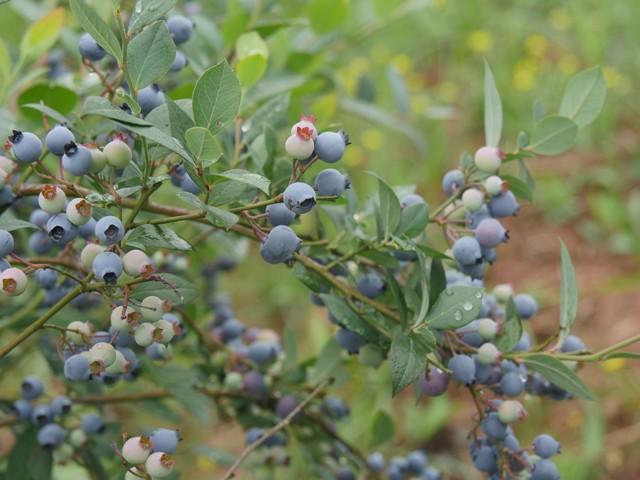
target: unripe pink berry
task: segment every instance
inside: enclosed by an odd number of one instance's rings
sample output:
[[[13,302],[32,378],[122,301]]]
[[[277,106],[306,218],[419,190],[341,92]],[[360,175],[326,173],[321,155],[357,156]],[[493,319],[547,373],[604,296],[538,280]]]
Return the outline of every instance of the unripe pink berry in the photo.
[[[527,417],[527,412],[520,402],[516,400],[504,400],[498,408],[498,416],[500,420],[504,423],[511,423],[518,420],[522,420]]]
[[[70,222],[77,226],[83,225],[91,219],[93,213],[91,204],[83,198],[73,198],[68,204],[66,210],[66,215]]]
[[[5,295],[12,296],[20,295],[26,289],[28,281],[27,277],[23,271],[17,268],[12,267],[3,271],[0,275],[0,288]]]
[[[310,134],[310,138],[314,140],[317,138],[317,130],[314,124],[316,119],[312,116],[302,116],[300,121],[293,125],[291,129],[291,135],[295,135],[298,133],[298,129],[306,129]]]
[[[495,196],[505,191],[504,182],[500,177],[494,175],[487,178],[484,182],[484,187],[486,191],[489,196]]]
[[[152,446],[149,437],[143,436],[138,436],[127,439],[122,448],[122,456],[129,464],[136,465],[140,465],[146,461],[151,453]]]
[[[125,272],[129,275],[133,277],[152,273],[154,270],[152,260],[142,250],[134,249],[125,254],[122,259]]]
[[[475,188],[469,188],[463,192],[462,198],[462,202],[465,209],[470,212],[476,212],[481,208],[484,203],[484,198],[485,196],[483,192]]]
[[[163,478],[169,476],[172,472],[175,466],[175,462],[168,454],[161,452],[157,452],[150,455],[145,462],[145,467],[148,474],[155,478]]]
[[[310,135],[310,133],[307,135],[302,136],[298,134],[292,135],[285,141],[285,149],[289,155],[298,160],[302,160],[308,158],[314,152],[314,142]]]
[[[503,154],[497,147],[485,146],[476,151],[474,159],[476,167],[482,171],[492,173],[498,171],[502,162]]]

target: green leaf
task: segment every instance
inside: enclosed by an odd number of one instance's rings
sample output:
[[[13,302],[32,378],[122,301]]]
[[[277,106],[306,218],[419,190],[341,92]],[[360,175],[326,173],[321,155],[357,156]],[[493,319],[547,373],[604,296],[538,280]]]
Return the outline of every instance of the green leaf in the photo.
[[[60,35],[64,24],[66,10],[62,7],[58,7],[47,14],[31,25],[29,27],[22,37],[20,45],[20,55],[23,60],[35,59],[49,50],[55,43]]]
[[[533,200],[533,193],[528,184],[518,178],[511,175],[504,175],[500,178],[507,182],[509,190],[511,190],[516,197],[532,202]]]
[[[159,248],[164,248],[183,251],[191,250],[190,244],[180,237],[172,230],[164,225],[143,224],[135,228],[128,233],[126,240],[127,243]]]
[[[133,132],[146,138],[152,142],[156,143],[176,153],[192,165],[195,165],[193,159],[187,151],[178,140],[167,134],[155,127],[147,127],[135,125],[129,125],[125,123],[127,128]]]
[[[381,230],[383,234],[383,239],[388,239],[391,235],[398,227],[400,225],[402,210],[399,200],[393,189],[383,180],[376,176],[378,179],[378,193],[380,214]]]
[[[146,26],[163,17],[175,6],[177,0],[138,0],[133,10],[128,30],[131,35],[134,35]]]
[[[100,460],[99,456],[95,454],[91,448],[81,448],[78,452],[82,460],[82,464],[86,467],[87,471],[92,475],[92,479],[97,480],[109,480],[109,476],[105,470]]]
[[[29,222],[13,218],[0,218],[0,229],[3,230],[9,231],[9,232],[25,228],[38,229],[39,227]]]
[[[179,141],[182,145],[186,145],[186,131],[194,126],[193,120],[185,110],[177,103],[170,99],[166,99],[166,103],[165,103],[167,110],[171,135]],[[184,102],[188,103],[189,112],[191,110],[191,102],[188,100],[184,100],[180,102]]]
[[[266,71],[269,55],[268,46],[256,31],[245,33],[239,36],[236,42],[236,52],[238,60],[236,68],[238,78],[243,87],[247,87],[252,85],[260,79]]]
[[[52,451],[43,449],[39,446],[37,440],[37,429],[30,426],[17,437],[16,442],[10,452],[6,472],[7,479],[16,480],[49,480],[51,477],[53,462],[52,457]]]
[[[141,300],[150,295],[154,295],[167,300],[173,305],[188,304],[197,298],[199,294],[198,289],[188,281],[181,277],[172,274],[164,273],[156,275],[162,281],[156,280],[150,280],[136,286],[133,290],[132,297]]]
[[[360,335],[370,341],[376,341],[378,338],[378,332],[364,320],[355,312],[354,312],[344,300],[337,296],[332,294],[321,294],[320,296],[331,314],[337,320],[348,329]]]
[[[593,122],[602,109],[605,101],[607,88],[605,79],[601,68],[597,66],[582,71],[571,78],[565,90],[561,103],[559,114],[571,119],[581,128]]]
[[[336,29],[345,23],[348,17],[349,11],[349,0],[310,0],[307,5],[307,15],[314,31],[320,34],[326,33]]]
[[[374,415],[371,425],[371,441],[372,445],[378,445],[392,439],[395,432],[394,422],[390,415],[382,410],[378,410]]]
[[[423,252],[427,257],[435,258],[443,260],[452,260],[452,258],[445,254],[426,245],[417,245],[417,248]]]
[[[405,235],[410,238],[414,238],[422,234],[429,222],[429,209],[427,205],[423,203],[419,203],[407,206],[401,210],[401,220],[395,232],[398,235]]]
[[[223,180],[229,180],[246,184],[256,188],[269,195],[269,190],[270,180],[260,175],[245,170],[237,169],[233,169],[220,173],[216,173],[215,176]]]
[[[17,100],[21,112],[28,118],[35,121],[41,121],[41,114],[36,111],[32,108],[24,107],[24,104],[38,104],[46,106],[62,115],[66,115],[72,112],[78,101],[78,96],[74,91],[65,87],[58,85],[51,85],[47,83],[45,84],[37,84],[32,86],[21,92]]]
[[[578,291],[575,270],[568,250],[563,241],[560,239],[561,257],[561,271],[560,294],[560,332],[558,340],[558,344],[562,344],[569,334],[572,326],[576,319],[578,306]]]
[[[196,125],[207,128],[215,134],[233,120],[238,112],[241,100],[241,90],[239,81],[225,60],[206,70],[196,83],[193,94],[193,108]]]
[[[499,146],[502,130],[503,116],[501,99],[495,83],[494,77],[487,61],[485,59],[484,92],[484,116],[485,138],[486,145],[495,147]]]
[[[83,29],[91,35],[96,42],[117,59],[119,63],[123,63],[123,56],[121,44],[116,36],[109,26],[98,14],[95,10],[86,4],[84,0],[69,0],[70,7]]]
[[[127,52],[127,66],[135,91],[143,88],[162,78],[169,70],[175,58],[176,48],[167,27],[166,22],[162,21],[157,21],[146,28],[130,41]]]
[[[616,352],[610,354],[603,357],[603,360],[618,359],[627,359],[636,360],[640,359],[640,353],[636,352]]]
[[[544,118],[541,122],[537,124],[532,134],[530,148],[533,152],[544,155],[557,155],[566,151],[574,145],[578,131],[578,127],[576,123],[567,117],[552,115]]]
[[[512,351],[522,337],[523,331],[522,321],[518,316],[516,307],[513,298],[509,298],[506,308],[506,317],[503,325],[502,332],[493,342],[500,351],[505,352]]]
[[[417,254],[419,265],[419,269],[417,273],[420,283],[420,290],[419,295],[420,301],[419,308],[416,309],[414,318],[412,322],[414,327],[422,324],[427,315],[430,306],[429,293],[429,287],[426,275],[427,273],[427,261],[424,252],[418,251]]]
[[[297,363],[298,352],[297,347],[297,341],[294,329],[291,322],[287,322],[283,331],[282,338],[282,342],[283,350],[285,354],[285,364],[287,369],[294,368]]]
[[[12,68],[12,61],[11,56],[5,42],[0,38],[0,84],[9,78]]]
[[[461,286],[447,287],[439,296],[438,299],[430,310],[427,316],[426,321],[431,328],[442,329],[456,329],[466,325],[477,318],[482,303],[483,289],[479,287]]]
[[[55,110],[42,103],[28,103],[20,105],[21,110],[24,109],[32,109],[37,111],[47,116],[61,124],[68,123],[69,121],[66,117]]]
[[[235,214],[226,210],[205,204],[196,196],[189,192],[180,192],[176,195],[186,202],[205,211],[206,216],[214,225],[228,230],[239,221],[239,217]]]
[[[541,374],[545,379],[563,389],[576,396],[589,400],[593,400],[593,396],[585,385],[576,374],[573,370],[560,361],[554,358],[550,355],[542,354],[527,355],[524,359],[526,366],[530,369]]]
[[[400,331],[393,337],[389,354],[389,361],[391,366],[392,388],[392,395],[395,396],[407,386],[414,382],[417,378],[425,372],[426,368],[426,352],[411,334]]]
[[[94,96],[89,96],[85,101],[82,116],[95,115],[101,116],[115,121],[128,127],[132,125],[152,127],[152,124],[147,121],[131,115],[120,109],[113,106],[108,99]]]
[[[389,268],[385,268],[386,278],[386,282],[392,295],[394,299],[394,303],[399,313],[402,325],[406,326],[407,324],[408,314],[407,307],[404,296],[403,296],[401,287],[396,279],[394,272]]]
[[[209,130],[203,127],[192,127],[185,132],[186,143],[189,150],[194,156],[196,163],[201,164],[204,166],[210,166],[217,162],[222,157],[222,150],[216,139]]]
[[[445,290],[447,283],[444,267],[442,261],[437,258],[433,258],[431,264],[431,266],[428,286],[429,288],[429,305],[433,307],[441,293]]]
[[[327,342],[315,361],[315,367],[312,374],[308,380],[312,383],[316,383],[332,375],[332,374],[339,365],[341,361],[341,348],[335,339],[331,338]]]

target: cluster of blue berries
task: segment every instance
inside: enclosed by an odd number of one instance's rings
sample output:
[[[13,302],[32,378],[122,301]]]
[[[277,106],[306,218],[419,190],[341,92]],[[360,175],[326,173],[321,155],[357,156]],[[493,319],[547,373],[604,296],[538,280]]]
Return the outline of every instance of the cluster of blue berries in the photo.
[[[150,477],[156,479],[168,477],[173,473],[176,463],[172,456],[175,452],[181,439],[179,433],[175,430],[160,428],[155,430],[148,436],[144,435],[131,437],[124,442],[120,454],[127,469],[125,480]]]
[[[72,456],[74,449],[79,449],[84,447],[91,437],[104,433],[106,427],[101,417],[92,413],[81,416],[79,426],[77,422],[77,416],[71,415],[73,405],[71,400],[65,396],[56,396],[49,401],[42,401],[44,396],[44,385],[39,378],[31,376],[22,380],[20,392],[20,398],[13,403],[12,410],[19,421],[32,424],[38,429],[37,436],[37,442],[43,449],[56,450],[60,460],[68,459]]]
[[[442,475],[439,470],[432,466],[429,461],[427,454],[420,450],[417,450],[410,453],[405,457],[396,456],[391,458],[387,466],[384,456],[379,452],[374,452],[367,457],[367,464],[370,470],[388,480],[406,480],[410,479],[429,480],[438,480],[442,479]],[[357,478],[355,476],[343,478]],[[340,479],[344,477],[336,477]]]

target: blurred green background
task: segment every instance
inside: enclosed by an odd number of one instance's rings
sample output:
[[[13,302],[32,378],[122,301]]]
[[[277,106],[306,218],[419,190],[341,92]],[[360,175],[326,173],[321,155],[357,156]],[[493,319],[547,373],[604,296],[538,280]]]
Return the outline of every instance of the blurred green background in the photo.
[[[640,103],[637,92],[640,70],[640,38],[637,32],[640,4],[637,0],[596,1],[592,0],[486,0],[479,2],[464,0],[252,0],[204,1],[179,3],[179,9],[196,18],[196,39],[185,47],[192,64],[168,90],[172,98],[188,97],[198,73],[224,56],[239,34],[254,27],[264,35],[269,49],[268,71],[261,83],[245,92],[245,102],[257,101],[276,92],[290,92],[289,119],[294,120],[301,112],[316,115],[320,129],[335,125],[347,129],[353,143],[344,160],[360,197],[366,197],[374,182],[362,173],[373,169],[394,184],[414,184],[432,205],[443,199],[439,182],[444,171],[455,166],[461,153],[482,146],[483,58],[491,64],[505,109],[504,150],[513,149],[518,131],[531,129],[537,117],[557,105],[568,78],[583,68],[601,64],[608,84],[608,99],[600,117],[580,134],[578,148],[559,158],[534,159],[528,162],[536,181],[535,203],[524,206],[517,218],[508,221],[513,236],[489,274],[487,284],[512,283],[517,290],[534,292],[545,308],[529,329],[538,336],[552,332],[558,316],[559,254],[557,238],[562,236],[572,253],[581,289],[581,305],[575,331],[595,350],[638,331],[640,288],[637,260],[640,253]],[[525,444],[542,429],[558,434],[564,446],[558,461],[565,479],[640,479],[640,458],[634,453],[640,446],[640,368],[620,359],[584,368],[582,377],[601,399],[598,403],[571,402],[556,404],[535,398],[525,400],[531,416],[517,430]],[[353,417],[339,427],[346,437],[364,448],[378,448],[390,454],[425,446],[439,464],[459,478],[476,478],[468,463],[465,439],[473,412],[464,392],[414,405],[410,392],[391,402],[387,365],[374,372],[353,363],[350,382],[340,388],[353,405]],[[221,288],[233,297],[240,318],[251,325],[294,328],[305,356],[317,352],[333,332],[323,310],[311,306],[304,289],[282,266],[268,268],[251,254],[239,269],[223,279]],[[0,38],[12,58],[28,24],[66,2],[14,0],[0,7]],[[35,84],[73,85],[76,79],[62,77],[50,82],[33,70],[46,65],[45,56],[25,70],[17,90],[12,90],[0,117],[4,129],[24,120],[18,97]],[[234,452],[242,448],[240,432],[217,422],[204,429],[194,421],[184,431],[217,449]],[[214,235],[210,249],[192,257],[194,272],[202,259],[248,248],[244,243],[230,243]],[[200,478],[218,470],[214,454],[189,451],[194,460],[188,478]],[[58,47],[73,59],[79,31],[68,13]],[[117,408],[130,432],[149,418],[131,419],[129,410]],[[89,1],[107,16],[111,1]],[[21,368],[30,372],[34,361],[24,362]],[[389,416],[396,422],[395,429],[388,427]]]

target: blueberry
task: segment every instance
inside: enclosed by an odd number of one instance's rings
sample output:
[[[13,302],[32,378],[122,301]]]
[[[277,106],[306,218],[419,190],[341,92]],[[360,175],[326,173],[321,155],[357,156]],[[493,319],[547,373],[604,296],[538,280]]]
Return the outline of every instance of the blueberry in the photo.
[[[122,457],[130,464],[135,465],[139,465],[145,462],[151,452],[151,441],[149,437],[142,437],[138,436],[136,437],[132,437],[126,440],[122,448]]]
[[[145,467],[146,473],[153,479],[168,477],[172,473],[175,466],[175,461],[167,454],[163,452],[155,452],[150,455],[145,462]]]
[[[481,248],[482,255],[482,259],[486,262],[490,264],[492,264],[496,261],[497,257],[497,252],[495,248]]]
[[[476,382],[475,375],[475,362],[470,356],[462,354],[452,356],[448,363],[448,367],[452,372],[452,378],[458,382],[467,385],[472,385]]]
[[[115,168],[125,168],[132,160],[133,155],[130,146],[119,138],[115,138],[107,144],[104,147],[102,152],[105,158],[105,162]]]
[[[70,222],[66,214],[57,214],[50,218],[47,223],[47,233],[51,241],[55,244],[60,245],[64,245],[76,238],[78,232],[77,227]]]
[[[455,259],[461,264],[466,266],[469,265],[474,265],[482,263],[482,253],[481,248],[478,242],[474,237],[460,237],[454,244],[452,248],[452,253]]]
[[[12,151],[17,160],[23,163],[31,163],[37,161],[42,154],[43,146],[41,140],[34,134],[30,132],[22,132],[14,130],[11,136],[9,136],[9,140],[12,145]]]
[[[465,215],[465,219],[467,223],[468,228],[473,229],[477,228],[481,221],[488,218],[491,218],[487,207],[484,204],[480,209],[474,212],[470,212]]]
[[[519,294],[513,298],[516,308],[519,317],[523,320],[527,320],[534,316],[538,311],[539,307],[535,299],[531,295],[525,294]]]
[[[51,403],[51,407],[54,415],[58,416],[62,416],[66,415],[71,412],[72,402],[68,397],[64,396],[56,396]]]
[[[174,58],[174,60],[170,68],[171,73],[172,72],[177,72],[181,70],[188,65],[188,60],[184,53],[180,51],[176,50],[176,54]]]
[[[91,204],[83,198],[73,198],[67,205],[66,212],[65,212],[70,222],[77,226],[81,226],[91,222],[93,210]],[[82,236],[82,233],[79,229],[78,233]],[[85,234],[86,236],[86,229]]]
[[[449,381],[449,375],[436,367],[429,367],[429,368],[425,376],[420,378],[421,391],[423,395],[430,396],[438,396],[444,393],[447,389]]]
[[[38,426],[42,426],[50,422],[51,422],[53,415],[50,406],[46,404],[42,404],[34,407],[31,414],[31,419],[34,424]]]
[[[180,188],[184,191],[191,193],[195,195],[201,193],[200,187],[194,182],[191,176],[186,172],[180,182]]]
[[[33,406],[30,401],[23,399],[17,399],[12,405],[12,410],[15,414],[20,420],[26,421],[30,420],[33,408]]]
[[[167,22],[167,26],[175,44],[178,45],[185,43],[190,39],[194,28],[194,23],[189,19],[181,15],[175,15],[168,18]]]
[[[450,196],[456,191],[462,187],[464,183],[464,175],[462,171],[456,169],[448,171],[444,176],[442,182],[442,188],[445,193]]]
[[[535,438],[533,443],[533,447],[535,454],[543,458],[549,458],[556,454],[560,452],[560,443],[556,441],[553,437],[547,434],[541,434]]]
[[[289,136],[285,142],[285,151],[296,160],[305,160],[311,156],[314,150],[314,142],[312,138],[312,132],[309,128],[301,127],[296,130],[296,133]]]
[[[426,468],[428,461],[427,455],[423,452],[418,450],[410,453],[407,457],[408,468],[406,469],[413,474],[418,475]]]
[[[526,352],[530,350],[532,346],[531,338],[530,337],[528,333],[529,332],[523,332],[523,333],[520,339],[516,345],[513,349],[513,351],[520,352]]]
[[[475,452],[473,456],[473,461],[475,468],[482,472],[487,473],[494,473],[497,469],[497,457],[496,453],[493,448],[488,445],[481,445]]]
[[[58,277],[58,273],[54,270],[45,268],[35,271],[35,277],[37,282],[40,287],[44,289],[48,289],[53,288],[56,284]]]
[[[483,431],[490,439],[497,440],[502,440],[507,436],[508,432],[508,428],[507,424],[503,423],[500,419],[497,413],[493,412],[485,416],[481,423],[481,427]]]
[[[336,339],[339,345],[350,354],[357,354],[360,348],[364,346],[366,342],[365,339],[358,334],[352,331],[345,328],[340,328],[336,334]]]
[[[488,204],[488,209],[491,215],[496,218],[512,216],[517,214],[520,209],[520,206],[514,194],[510,191],[506,191],[491,198]]]
[[[322,405],[322,409],[331,419],[336,420],[340,420],[346,417],[350,414],[350,410],[348,406],[344,401],[339,398],[330,396],[324,398]]]
[[[277,345],[271,342],[257,340],[250,345],[247,352],[248,357],[254,362],[259,365],[267,365],[273,362],[277,358],[278,350]]]
[[[319,159],[328,163],[336,163],[343,157],[345,149],[348,144],[348,139],[342,130],[338,132],[324,132],[318,135],[315,141],[315,152],[318,156]]]
[[[500,388],[504,395],[511,397],[515,397],[519,395],[524,391],[525,383],[518,373],[510,372],[505,374],[502,378],[500,382]]]
[[[6,256],[12,253],[14,249],[14,239],[11,233],[5,230],[0,229],[0,257]]]
[[[351,183],[347,177],[335,169],[324,169],[316,176],[315,188],[319,195],[324,196],[339,196],[343,193],[345,189],[349,188]]]
[[[231,318],[223,323],[222,328],[222,340],[227,343],[234,339],[239,337],[246,329],[246,327],[243,323],[236,319]]]
[[[31,223],[44,230],[46,228],[46,224],[48,220],[51,216],[51,214],[41,209],[37,209],[32,211],[29,218],[30,223]]]
[[[357,477],[349,467],[339,467],[336,471],[335,480],[356,480]]]
[[[379,473],[383,471],[385,464],[385,460],[383,454],[379,452],[374,452],[367,457],[367,464],[372,471],[376,473]]]
[[[37,440],[39,445],[47,450],[51,450],[56,448],[61,445],[64,439],[65,433],[64,429],[60,425],[53,423],[46,425],[39,430],[37,434]]]
[[[484,146],[477,150],[474,156],[474,161],[477,168],[482,171],[492,173],[498,171],[501,165],[504,155],[498,148],[490,146]]]
[[[560,476],[557,468],[554,463],[547,459],[541,459],[533,465],[531,472],[530,480],[559,480]]]
[[[400,201],[401,207],[404,208],[414,205],[421,204],[426,204],[424,198],[417,194],[413,193],[411,194],[405,195]]]
[[[123,268],[121,259],[118,255],[112,252],[103,252],[96,255],[92,263],[92,269],[95,276],[99,279],[109,284],[114,284],[118,278],[122,273]]]
[[[84,433],[89,436],[104,433],[106,427],[101,417],[95,414],[87,414],[81,417],[81,427]]]
[[[165,103],[164,93],[162,92],[157,84],[153,84],[141,89],[138,93],[138,102],[141,108],[142,115],[146,115],[154,109],[161,105]]]
[[[287,226],[291,224],[297,215],[287,208],[284,203],[276,203],[266,206],[266,212],[267,218],[272,226],[274,227],[279,225],[283,225]]]
[[[96,222],[94,233],[101,243],[107,245],[111,245],[119,242],[124,237],[125,231],[123,224],[116,216],[104,216]]]
[[[296,214],[303,214],[312,210],[316,203],[316,194],[313,188],[308,184],[301,182],[297,182],[289,185],[285,190],[283,194],[284,203],[287,208]]]
[[[12,267],[11,266],[5,259],[0,258],[0,273]]]
[[[150,437],[151,444],[154,452],[162,452],[170,454],[174,453],[176,451],[180,437],[177,431],[165,428],[161,428],[153,431]]]
[[[79,40],[79,50],[82,57],[88,60],[93,61],[98,61],[102,59],[106,55],[106,51],[97,43],[89,33],[84,33]]]
[[[57,125],[48,132],[45,138],[45,144],[50,151],[56,156],[61,157],[65,152],[65,145],[75,142],[75,138],[72,132],[64,125]]]
[[[263,375],[258,372],[250,371],[245,374],[243,380],[243,388],[246,393],[249,397],[258,398],[266,396],[268,389]]]
[[[382,294],[386,290],[386,285],[383,279],[378,275],[374,273],[369,273],[361,276],[356,280],[356,284],[359,291],[365,296],[369,298],[375,298]]]
[[[282,225],[278,225],[272,229],[262,242],[260,248],[260,253],[262,257],[267,263],[274,264],[286,262],[292,258],[293,253],[298,251],[302,243],[293,230],[286,226]]]
[[[484,205],[484,199],[485,197],[484,192],[476,188],[469,188],[464,191],[462,197],[462,203],[465,209],[469,212],[476,212],[481,209]]]
[[[64,210],[67,200],[66,195],[62,189],[52,184],[45,184],[42,188],[38,198],[38,203],[41,209],[53,215]]]
[[[568,353],[585,352],[587,348],[583,341],[578,337],[574,335],[569,335],[564,341],[561,346],[560,350],[564,353]]]
[[[44,387],[42,382],[39,378],[34,376],[30,376],[25,378],[21,383],[21,398],[25,399],[30,401],[36,399],[42,395],[44,391]]]
[[[508,240],[509,237],[508,232],[499,221],[492,218],[486,218],[479,222],[479,223],[475,230],[475,237],[482,248],[494,248],[500,244]]]
[[[264,429],[256,427],[252,427],[245,432],[245,445],[249,445],[252,444],[256,442],[264,435],[265,431]]]
[[[277,401],[275,412],[277,416],[283,419],[293,412],[297,408],[300,403],[299,399],[293,395],[285,395]],[[294,419],[301,417],[301,411],[295,415]]]

